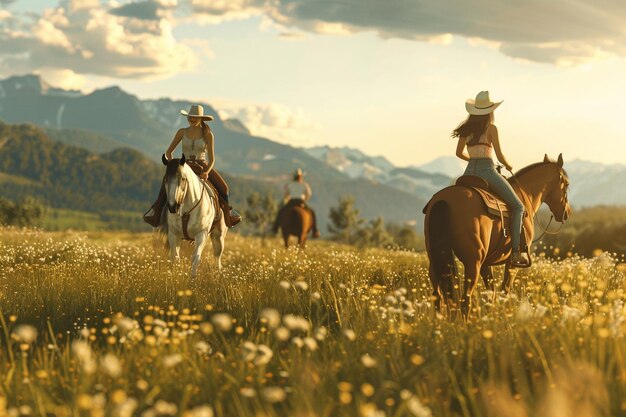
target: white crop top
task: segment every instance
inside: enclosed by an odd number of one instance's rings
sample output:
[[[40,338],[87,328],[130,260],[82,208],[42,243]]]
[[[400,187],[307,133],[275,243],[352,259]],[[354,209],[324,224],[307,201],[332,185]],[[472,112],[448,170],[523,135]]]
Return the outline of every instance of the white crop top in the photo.
[[[203,138],[194,139],[188,138],[187,134],[187,130],[185,128],[184,135],[182,141],[182,147],[183,153],[187,158],[191,157],[197,159],[206,161],[207,158],[206,145]]]
[[[487,140],[487,133],[484,133],[475,145],[467,145],[468,154],[470,158],[492,158],[492,151],[493,147]]]

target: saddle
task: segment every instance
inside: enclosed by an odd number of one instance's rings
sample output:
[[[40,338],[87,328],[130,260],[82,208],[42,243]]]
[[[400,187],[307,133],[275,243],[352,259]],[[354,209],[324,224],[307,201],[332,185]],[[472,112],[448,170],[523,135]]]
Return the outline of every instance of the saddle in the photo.
[[[455,185],[469,187],[473,189],[479,194],[483,201],[489,214],[493,216],[501,218],[502,220],[509,217],[509,210],[505,202],[494,194],[489,188],[487,181],[480,177],[469,175],[463,175],[456,180]]]

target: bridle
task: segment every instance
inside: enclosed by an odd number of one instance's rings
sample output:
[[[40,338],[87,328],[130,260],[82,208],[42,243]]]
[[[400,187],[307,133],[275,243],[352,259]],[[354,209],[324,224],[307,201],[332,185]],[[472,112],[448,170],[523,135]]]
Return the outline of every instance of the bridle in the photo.
[[[541,224],[537,216],[538,210],[536,213],[532,204],[532,203],[526,194],[521,184],[515,175],[511,170],[507,169],[511,175],[511,176],[518,186],[523,200],[523,202],[526,206],[527,200],[529,206],[534,213],[533,218],[533,224],[537,224],[542,231],[542,233],[540,236],[533,240],[533,244],[540,240],[545,234],[555,235],[559,233],[565,222],[566,221],[561,221],[559,226],[557,230],[553,231],[549,231],[548,228],[554,218],[554,216],[551,212],[549,221],[545,228]],[[565,189],[562,199],[564,201],[562,217],[564,220],[567,208],[567,189]],[[561,182],[563,178],[563,173],[559,173]]]

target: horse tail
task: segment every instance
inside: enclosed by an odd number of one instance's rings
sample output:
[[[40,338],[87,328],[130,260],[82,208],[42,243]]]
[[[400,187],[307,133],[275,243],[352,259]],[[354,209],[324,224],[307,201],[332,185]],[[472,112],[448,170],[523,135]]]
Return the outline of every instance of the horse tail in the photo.
[[[170,246],[169,248],[168,229],[167,215],[164,215],[161,224],[156,228],[154,237],[157,248],[159,245],[164,249],[169,252]]]
[[[443,200],[438,200],[430,209],[427,215],[425,228],[430,266],[431,280],[436,294],[446,297],[454,297],[453,284],[453,280],[457,273],[457,270],[452,247],[452,235],[450,226],[449,207],[448,203]]]

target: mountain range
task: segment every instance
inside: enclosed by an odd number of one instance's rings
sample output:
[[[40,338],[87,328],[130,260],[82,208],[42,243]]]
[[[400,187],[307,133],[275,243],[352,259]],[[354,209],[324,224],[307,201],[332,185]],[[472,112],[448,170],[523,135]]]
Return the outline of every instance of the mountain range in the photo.
[[[131,148],[135,156],[145,156],[141,163],[152,160],[154,170],[159,171],[160,157],[178,128],[186,123],[179,110],[189,108],[188,102],[167,99],[141,100],[117,87],[111,87],[85,94],[51,87],[38,76],[26,75],[13,77],[0,81],[0,118],[18,130],[31,129],[20,125],[25,123],[39,126],[30,135],[38,136],[47,146],[56,147],[48,142],[63,143],[66,147],[58,147],[50,152],[63,154],[67,152],[74,155],[79,148],[106,159],[111,152],[117,152],[122,148]],[[237,120],[222,120],[214,109],[206,103],[199,103],[215,118],[211,125],[216,137],[215,145],[217,158],[216,168],[227,175],[230,181],[236,181],[238,186],[231,186],[233,203],[242,205],[248,192],[272,190],[277,199],[282,195],[282,184],[288,181],[295,168],[303,168],[307,173],[307,180],[314,190],[311,204],[317,211],[321,226],[324,231],[329,208],[336,205],[340,197],[349,194],[354,196],[363,217],[371,219],[381,215],[394,222],[419,222],[419,214],[428,197],[407,192],[367,178],[350,176],[301,149],[251,135],[246,127]],[[136,208],[149,206],[157,191],[153,182],[150,192],[137,194],[137,201],[118,200],[120,207]],[[7,176],[16,175],[6,167],[1,169],[5,179],[0,185],[0,195],[9,196],[18,188],[14,185],[23,180],[12,177],[13,182],[7,180]],[[82,155],[71,162],[84,167],[89,158]],[[17,135],[13,135],[12,152],[20,152],[20,145],[15,143]],[[17,154],[5,153],[4,158],[17,158]],[[57,172],[60,187],[63,173]],[[49,156],[41,156],[45,161],[49,161]],[[120,197],[128,195],[120,191]],[[58,200],[53,199],[54,204],[59,204]],[[96,208],[87,205],[91,211]],[[141,173],[136,173],[141,181]]]
[[[414,222],[421,227],[421,208],[435,191],[448,185],[463,171],[464,162],[455,157],[441,157],[420,166],[398,167],[382,156],[370,156],[357,149],[325,146],[310,148],[297,148],[252,135],[247,127],[235,119],[222,120],[217,111],[207,103],[198,103],[204,106],[206,113],[214,116],[211,126],[216,138],[217,169],[224,173],[236,186],[231,186],[233,203],[243,204],[248,192],[259,190],[266,192],[272,191],[277,198],[282,195],[282,184],[287,181],[295,168],[303,168],[313,189],[311,205],[317,209],[323,231],[328,211],[343,195],[352,194],[363,217],[371,219],[381,215],[395,223]],[[114,205],[135,210],[148,207],[157,190],[151,176],[161,171],[160,157],[177,129],[186,125],[186,119],[180,116],[180,109],[188,109],[190,102],[166,98],[143,100],[116,87],[100,89],[88,94],[52,87],[37,75],[13,76],[0,81],[0,119],[13,125],[32,124],[40,128],[12,126],[24,135],[38,138],[50,149],[50,154],[40,156],[43,162],[34,158],[30,163],[46,165],[54,153],[68,154],[75,170],[84,169],[96,156],[105,161],[117,160],[122,155],[132,155],[134,164],[143,164],[151,174],[144,180],[139,172],[127,172],[146,182],[142,191],[102,187],[92,184],[119,198]],[[626,194],[620,186],[626,172],[626,166],[602,164],[576,160],[565,162],[571,184],[570,199],[575,206],[589,206],[597,204],[626,204]],[[20,191],[45,192],[40,188],[29,188],[41,178],[31,178],[23,172],[17,174],[7,171],[4,163],[0,169],[0,195],[6,195],[20,188],[15,184],[31,184]],[[56,172],[61,186],[65,172]],[[13,152],[20,152],[20,145],[13,144]],[[15,154],[4,154],[4,158],[12,158]],[[12,132],[14,143],[19,134]],[[97,209],[85,203],[91,211]],[[83,155],[75,149],[88,152]]]

